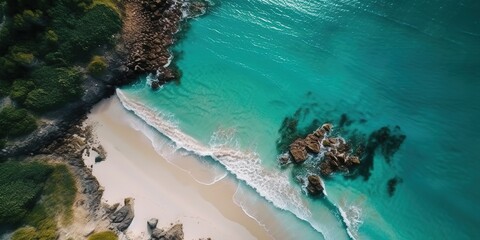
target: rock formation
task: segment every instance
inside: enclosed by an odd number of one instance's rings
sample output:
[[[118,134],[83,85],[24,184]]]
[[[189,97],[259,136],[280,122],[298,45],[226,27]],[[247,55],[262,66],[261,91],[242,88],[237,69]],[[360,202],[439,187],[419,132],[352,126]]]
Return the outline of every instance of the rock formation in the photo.
[[[125,231],[129,226],[133,220],[134,216],[133,199],[131,198],[126,198],[124,201],[124,206],[123,206],[118,210],[109,216],[111,223],[112,228],[116,228],[119,231]]]
[[[323,196],[323,191],[324,189],[322,185],[320,177],[317,175],[311,175],[309,176],[308,177],[308,181],[307,190],[310,195],[318,195],[322,194]]]
[[[295,163],[303,163],[308,157],[308,152],[315,154],[319,153],[321,148],[320,143],[321,139],[323,139],[326,133],[331,131],[332,125],[328,123],[323,125],[311,134],[307,135],[305,139],[300,138],[294,141],[289,147],[289,152],[293,159]]]
[[[158,228],[154,228],[151,233],[151,239],[154,240],[182,240],[184,239],[183,226],[182,224],[176,224],[173,226],[168,230],[166,231]]]
[[[151,218],[151,219],[147,221],[147,222],[149,229],[155,229],[158,223],[158,219],[154,218]]]
[[[308,157],[310,153],[316,155],[323,153],[323,156],[319,165],[320,174],[323,176],[328,176],[337,171],[346,171],[352,167],[360,164],[360,160],[359,157],[351,154],[351,148],[345,141],[345,140],[339,137],[335,138],[327,135],[333,130],[333,125],[329,123],[325,123],[312,133],[307,135],[304,139],[299,138],[289,145],[289,153],[294,162],[300,164],[304,162]],[[288,158],[282,155],[279,159],[281,165],[288,163]]]
[[[204,13],[207,5],[205,1],[194,1],[188,2],[169,0],[127,0],[125,3],[125,12],[124,27],[122,35],[124,43],[124,47],[127,52],[125,66],[126,78],[134,78],[140,75],[147,74],[154,74],[155,76],[151,83],[152,89],[157,89],[161,85],[166,82],[179,79],[180,75],[179,71],[174,64],[171,63],[172,57],[169,48],[173,46],[175,39],[175,34],[179,31],[182,20],[186,17],[197,16]],[[184,12],[190,15],[184,16]]]

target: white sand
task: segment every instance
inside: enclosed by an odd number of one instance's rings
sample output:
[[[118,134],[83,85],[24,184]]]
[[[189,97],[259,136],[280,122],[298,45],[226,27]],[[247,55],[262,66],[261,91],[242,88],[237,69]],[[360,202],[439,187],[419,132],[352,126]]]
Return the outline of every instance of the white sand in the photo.
[[[140,239],[148,239],[147,226],[147,220],[154,217],[159,219],[158,227],[168,227],[172,223],[181,222],[184,227],[185,239],[196,239],[210,237],[214,239],[271,239],[270,234],[253,219],[244,213],[242,209],[233,202],[232,198],[236,189],[236,183],[227,177],[211,185],[203,185],[194,180],[190,174],[166,161],[155,151],[149,139],[140,132],[132,128],[130,122],[135,117],[124,110],[116,96],[99,103],[88,117],[87,124],[93,125],[98,140],[107,152],[107,160],[93,165],[93,173],[105,189],[103,200],[111,204],[118,202],[123,203],[123,199],[127,197],[133,197],[135,201],[134,209],[135,217],[129,229],[129,234]],[[199,163],[189,162],[191,169],[199,168]]]

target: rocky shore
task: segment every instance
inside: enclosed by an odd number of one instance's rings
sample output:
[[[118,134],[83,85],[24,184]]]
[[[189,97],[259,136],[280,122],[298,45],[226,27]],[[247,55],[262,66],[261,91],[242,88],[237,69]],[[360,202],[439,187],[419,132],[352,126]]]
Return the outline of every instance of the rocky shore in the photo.
[[[155,76],[151,83],[151,88],[156,89],[161,85],[170,81],[179,80],[180,76],[180,71],[172,60],[173,56],[169,49],[175,43],[175,35],[179,30],[184,19],[200,15],[206,11],[207,3],[202,1],[189,1],[189,2],[169,0],[128,0],[124,2],[125,14],[125,22],[122,35],[126,56],[124,68],[126,79],[131,79],[144,74],[151,74]]]
[[[102,161],[105,157],[105,152],[101,150],[101,146],[93,147],[91,130],[82,126],[85,116],[93,106],[101,100],[114,94],[115,88],[121,85],[130,83],[141,75],[150,74],[155,76],[151,86],[155,89],[167,82],[180,79],[180,72],[172,61],[172,55],[169,49],[175,42],[175,36],[186,19],[198,16],[206,12],[207,3],[203,1],[143,0],[128,0],[123,2],[123,29],[115,50],[102,49],[108,64],[108,69],[102,77],[95,78],[91,76],[87,76],[83,84],[84,93],[81,98],[43,116],[39,119],[40,125],[32,134],[15,139],[10,139],[6,146],[0,150],[0,158],[8,159],[24,156],[36,159],[47,159],[51,162],[66,163],[76,178],[79,192],[73,208],[77,219],[73,225],[62,229],[59,234],[59,239],[66,239],[70,237],[80,240],[95,231],[109,229],[114,230],[118,233],[124,232],[130,224],[134,216],[132,199],[126,199],[123,206],[118,209],[119,204],[107,205],[101,202],[103,191],[96,178],[92,175],[91,168],[84,163],[83,154],[94,150],[99,155],[95,161]],[[160,239],[184,239],[181,225],[162,232]]]
[[[40,149],[55,140],[65,135],[66,131],[88,112],[99,101],[114,94],[115,87],[130,83],[142,75],[151,74],[155,76],[151,85],[154,89],[167,82],[180,79],[180,72],[175,66],[172,55],[169,49],[173,46],[176,40],[175,36],[180,30],[182,24],[189,18],[198,16],[206,12],[207,3],[203,1],[145,0],[140,1],[128,0],[123,3],[123,29],[115,50],[103,50],[108,63],[107,73],[97,79],[88,75],[83,84],[84,93],[82,98],[44,115],[40,119],[40,125],[37,130],[26,136],[15,139],[10,139],[6,147],[0,150],[0,157],[8,157],[35,154]]]

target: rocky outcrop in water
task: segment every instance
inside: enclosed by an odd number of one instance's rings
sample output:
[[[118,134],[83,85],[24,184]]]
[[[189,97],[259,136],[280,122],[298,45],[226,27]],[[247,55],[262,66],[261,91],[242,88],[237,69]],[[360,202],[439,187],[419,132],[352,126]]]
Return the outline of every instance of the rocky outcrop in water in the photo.
[[[187,17],[198,16],[206,11],[207,4],[203,1],[194,1],[188,2],[169,0],[127,0],[125,3],[125,15],[123,34],[124,46],[127,53],[125,65],[126,78],[135,78],[140,75],[147,74],[154,74],[155,76],[151,83],[151,87],[155,89],[159,88],[161,84],[180,78],[180,73],[175,64],[171,62],[172,58],[169,48],[172,47],[175,41],[175,34],[179,31],[183,19]]]
[[[331,130],[332,126],[328,123],[323,125],[305,138],[304,139],[300,138],[294,141],[289,147],[289,152],[295,163],[303,163],[308,157],[308,152],[315,154],[319,153],[321,148],[320,143],[321,139],[325,136],[325,134]]]
[[[319,171],[322,176],[328,176],[337,171],[348,171],[348,169],[360,164],[360,160],[358,156],[351,154],[351,147],[346,143],[344,139],[340,137],[334,138],[327,135],[332,131],[333,125],[329,123],[325,123],[320,127],[316,129],[313,133],[307,135],[304,139],[300,138],[296,139],[289,147],[289,154],[294,163],[300,164],[307,160],[309,156],[309,153],[315,156],[323,152],[323,156],[319,164]],[[288,163],[288,159],[287,155],[282,155],[279,159],[281,165],[284,165]]]
[[[308,176],[308,181],[307,190],[309,194],[314,196],[319,195],[323,195],[323,191],[324,189],[322,185],[322,182],[319,176],[317,175],[312,175]]]

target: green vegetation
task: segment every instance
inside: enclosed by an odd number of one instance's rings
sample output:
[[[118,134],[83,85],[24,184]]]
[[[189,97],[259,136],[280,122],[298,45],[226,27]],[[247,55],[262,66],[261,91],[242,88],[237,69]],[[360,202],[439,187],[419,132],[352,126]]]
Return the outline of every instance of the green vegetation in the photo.
[[[24,164],[20,163],[9,162],[0,164],[0,189],[3,189],[0,192],[0,225],[8,223],[13,224],[17,223],[24,218],[27,213],[35,204],[42,191],[45,182],[52,171],[52,168],[46,165],[35,163]]]
[[[0,0],[0,98],[8,96],[20,107],[19,111],[23,114],[25,110],[41,114],[53,110],[81,97],[84,75],[82,69],[88,66],[88,73],[99,77],[107,67],[105,59],[98,55],[99,50],[104,46],[111,47],[114,42],[114,35],[120,32],[121,26],[120,10],[117,6],[118,0],[14,0]],[[0,122],[10,122],[10,119],[5,119],[1,115]],[[19,132],[27,133],[30,128],[22,128]],[[2,132],[0,138],[10,135]],[[32,122],[29,114],[28,123]],[[1,16],[5,16],[5,22]]]
[[[65,224],[71,223],[73,217],[72,209],[77,189],[73,178],[65,165],[50,165],[38,163],[28,163],[9,162],[0,164],[0,187],[2,190],[0,194],[0,224],[12,224],[21,225],[25,226],[16,230],[11,240],[53,240],[57,238],[57,219],[59,219]]]
[[[88,72],[93,76],[98,76],[102,75],[105,71],[107,67],[106,59],[100,56],[94,56],[89,64],[87,68]]]
[[[20,136],[31,132],[36,129],[37,125],[34,117],[24,109],[19,109],[9,106],[7,106],[0,111],[0,129],[2,129],[0,133],[0,138]]]
[[[89,240],[118,240],[118,239],[117,235],[113,232],[109,231],[103,231],[105,232],[101,232],[93,234],[87,239]]]

